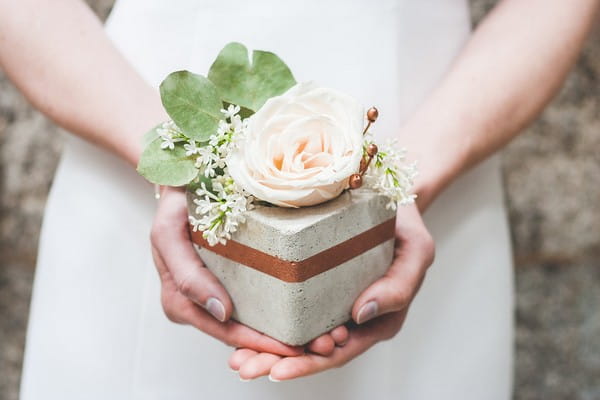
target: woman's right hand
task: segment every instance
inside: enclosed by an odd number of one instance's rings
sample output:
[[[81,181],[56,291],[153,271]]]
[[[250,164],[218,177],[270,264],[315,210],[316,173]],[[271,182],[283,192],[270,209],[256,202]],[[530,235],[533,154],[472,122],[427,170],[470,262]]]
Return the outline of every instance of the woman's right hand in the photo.
[[[185,190],[165,186],[162,191],[157,212],[152,229],[151,238],[153,258],[161,280],[161,302],[166,315],[172,322],[191,325],[232,347],[250,349],[255,351],[286,356],[296,356],[304,353],[304,348],[288,346],[268,336],[230,319],[233,309],[233,304],[227,292],[214,275],[206,268],[198,255],[190,238]],[[342,327],[320,337],[308,345],[308,350],[321,354],[330,354],[336,346],[341,346],[347,338],[347,328]]]

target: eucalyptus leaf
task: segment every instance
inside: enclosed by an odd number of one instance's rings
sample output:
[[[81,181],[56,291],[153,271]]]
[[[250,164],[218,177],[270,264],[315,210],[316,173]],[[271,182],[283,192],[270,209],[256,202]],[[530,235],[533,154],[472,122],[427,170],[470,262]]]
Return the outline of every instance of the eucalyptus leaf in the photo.
[[[185,149],[181,146],[176,145],[173,150],[160,148],[162,142],[161,138],[157,138],[145,147],[138,164],[137,171],[149,181],[156,184],[172,186],[182,186],[187,184],[197,177],[199,171],[195,166],[195,160],[185,155]]]
[[[221,113],[222,103],[218,90],[212,82],[203,76],[186,71],[178,71],[169,74],[160,86],[160,92],[163,105],[170,117],[186,136],[197,141],[205,141],[217,131],[219,120],[223,118]]]
[[[161,123],[156,126],[147,132],[142,136],[142,144],[144,148],[146,147],[152,142],[159,137],[158,128],[159,130],[163,123]]]
[[[281,94],[296,84],[295,80],[289,68],[278,56],[270,52],[255,50],[252,54],[252,61],[250,62],[247,49],[243,44],[232,42],[223,48],[209,70],[208,78],[216,85],[223,100],[246,108],[255,112],[270,98]]]

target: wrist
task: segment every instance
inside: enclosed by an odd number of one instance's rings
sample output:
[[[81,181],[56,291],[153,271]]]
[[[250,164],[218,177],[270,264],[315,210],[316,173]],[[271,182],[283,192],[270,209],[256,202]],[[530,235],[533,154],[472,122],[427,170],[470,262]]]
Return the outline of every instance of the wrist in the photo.
[[[130,165],[136,168],[137,166],[143,150],[142,147],[142,140],[141,136],[137,135],[130,135],[132,136],[126,145],[119,149],[117,149],[118,155],[126,161]]]
[[[416,202],[418,208],[421,213],[425,212],[426,210],[437,197],[450,183],[453,179],[453,174],[441,169],[435,171],[431,169],[427,169],[423,163],[419,163],[419,174],[416,179],[414,193],[417,195]]]
[[[135,168],[138,164],[140,158],[144,149],[144,135],[159,124],[170,119],[163,107],[160,99],[152,88],[148,88],[150,93],[140,97],[139,106],[129,113],[127,119],[127,123],[119,125],[122,131],[120,136],[121,140],[117,140],[117,144],[121,144],[116,151],[127,162]]]
[[[458,135],[451,135],[447,132],[443,135],[431,133],[421,130],[421,135],[411,140],[405,140],[401,137],[411,137],[407,135],[401,136],[400,141],[408,149],[408,158],[417,162],[418,174],[415,180],[414,192],[417,196],[416,202],[420,211],[424,212],[440,193],[464,170],[468,157],[468,144],[455,139]],[[413,134],[418,130],[410,129]]]

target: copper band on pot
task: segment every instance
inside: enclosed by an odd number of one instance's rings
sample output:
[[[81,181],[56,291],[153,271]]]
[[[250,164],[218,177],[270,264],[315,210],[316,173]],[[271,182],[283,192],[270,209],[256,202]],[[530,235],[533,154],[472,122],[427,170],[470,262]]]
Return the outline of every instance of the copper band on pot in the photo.
[[[365,252],[390,239],[394,238],[395,218],[392,218],[362,233],[308,258],[300,261],[287,261],[229,239],[225,245],[219,244],[211,247],[202,236],[202,232],[190,230],[192,241],[198,245],[223,257],[257,270],[287,282],[302,282],[337,266]]]

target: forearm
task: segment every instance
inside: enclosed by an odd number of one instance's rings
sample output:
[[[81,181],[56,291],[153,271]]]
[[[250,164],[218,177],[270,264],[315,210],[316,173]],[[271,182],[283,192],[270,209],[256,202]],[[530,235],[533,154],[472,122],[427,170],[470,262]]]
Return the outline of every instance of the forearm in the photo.
[[[35,107],[66,129],[113,152],[133,165],[137,163],[141,150],[140,136],[155,124],[166,118],[157,92],[146,83],[118,52],[106,35],[99,20],[84,3],[78,0],[45,1],[33,0],[0,0],[0,64],[8,76]]]
[[[497,6],[477,29],[441,84],[402,129],[400,136],[419,161],[421,175],[417,183],[420,209],[424,210],[437,195],[460,174],[504,145],[536,117],[560,87],[568,71],[575,61],[588,33],[596,19],[600,1],[592,0],[565,1],[559,0],[505,0]]]

